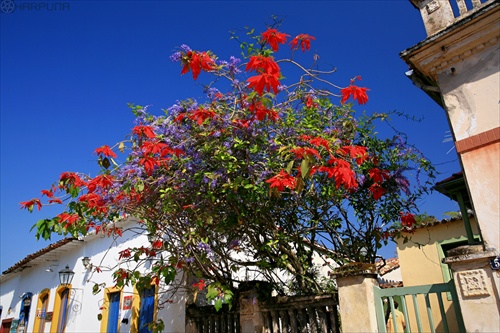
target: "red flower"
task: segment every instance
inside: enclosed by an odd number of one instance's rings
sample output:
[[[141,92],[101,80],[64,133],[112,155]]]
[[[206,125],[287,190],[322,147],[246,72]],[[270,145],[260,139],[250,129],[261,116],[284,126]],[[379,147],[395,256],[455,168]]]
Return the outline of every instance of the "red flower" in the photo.
[[[84,186],[85,182],[81,180],[79,176],[75,173],[71,172],[65,172],[61,174],[60,179],[60,187],[63,187],[68,185],[78,187]]]
[[[186,117],[186,113],[184,112],[180,113],[179,114],[174,120],[174,122],[182,122],[182,120]]]
[[[192,111],[192,113],[189,117],[189,119],[194,120],[196,120],[199,126],[200,125],[201,126],[206,119],[212,119],[214,118],[216,114],[215,112],[211,110],[207,110],[203,108],[199,108],[197,109]]]
[[[242,128],[248,128],[250,120],[242,119],[237,119],[233,120],[233,122],[237,127]]]
[[[97,188],[104,189],[111,187],[113,185],[114,177],[110,175],[104,175],[106,174],[102,175],[99,175],[95,177],[95,178],[88,182],[87,187],[88,192],[91,193],[95,191]]]
[[[279,76],[280,69],[278,65],[272,57],[267,57],[260,55],[256,56],[251,56],[249,61],[245,69],[247,71],[255,71],[260,74],[265,73],[271,74]]]
[[[144,155],[155,154],[163,154],[163,152],[169,148],[168,145],[159,141],[147,141],[142,144],[141,148]]]
[[[322,166],[318,168],[318,172],[326,172],[329,179],[330,178],[334,177],[337,189],[342,186],[346,189],[354,189],[358,187],[357,182],[355,178],[355,173],[348,162],[341,159],[331,158],[327,163],[334,166]]]
[[[73,225],[80,220],[80,219],[79,215],[75,213],[71,214],[67,213],[62,213],[56,216],[59,218],[59,223],[67,223],[67,225]]]
[[[41,190],[42,195],[44,195],[48,197],[48,198],[52,198],[54,195],[52,191],[50,190]]]
[[[278,52],[278,44],[282,44],[286,43],[286,37],[289,37],[289,35],[282,33],[278,32],[276,29],[272,29],[268,28],[266,31],[261,34],[262,36],[262,40],[270,45],[274,52]]]
[[[307,95],[305,98],[305,104],[307,108],[313,108],[318,107],[318,104],[316,103],[311,95]]]
[[[33,199],[29,200],[31,201],[20,202],[21,206],[22,206],[21,209],[28,209],[29,212],[32,212],[34,206],[36,205],[39,211],[41,209],[42,205],[39,199],[35,198]]]
[[[307,141],[311,144],[317,147],[321,146],[325,148],[328,152],[330,149],[329,144],[327,140],[323,138],[319,137],[312,138],[307,136],[302,136],[302,139]]]
[[[139,165],[143,165],[145,170],[149,177],[150,176],[151,176],[156,166],[160,166],[161,165],[161,161],[155,158],[151,157],[144,157],[139,161]]]
[[[214,69],[215,65],[214,61],[207,52],[188,51],[183,59],[184,66],[180,74],[185,74],[191,70],[193,75],[193,79],[196,80],[201,71],[209,71]]]
[[[103,207],[104,203],[101,196],[95,193],[87,193],[87,194],[80,196],[79,201],[81,202],[85,202],[89,208]]]
[[[51,199],[47,202],[50,204],[54,203],[61,204],[62,204],[62,200],[58,198],[54,198],[52,199]]]
[[[276,95],[278,92],[279,81],[277,76],[272,74],[266,73],[259,75],[248,78],[246,82],[249,82],[248,88],[254,88],[256,92],[261,96],[265,87],[268,92],[272,89]]]
[[[142,126],[135,126],[132,130],[133,134],[135,134],[140,137],[145,136],[151,139],[156,137],[156,136],[153,130],[150,126],[144,126],[140,125]]]
[[[200,280],[196,283],[193,283],[193,287],[195,287],[199,289],[200,291],[203,290],[203,289],[206,285],[204,280]]]
[[[354,146],[345,146],[340,149],[339,152],[349,156],[356,159],[356,164],[360,165],[368,159],[367,148],[362,146],[352,145]]]
[[[99,155],[100,154],[105,155],[103,156],[117,158],[117,155],[111,150],[109,146],[105,145],[104,145],[99,148],[95,149],[95,153]]]
[[[261,121],[265,119],[266,115],[269,120],[275,121],[279,119],[279,116],[277,112],[266,108],[261,102],[255,102],[250,105],[249,108],[250,111],[255,114],[256,118]]]
[[[389,178],[389,173],[385,170],[381,170],[377,168],[373,168],[369,170],[369,174],[373,181],[377,183],[381,183],[387,179]]]
[[[307,34],[299,34],[290,42],[291,48],[296,50],[300,47],[304,53],[306,50],[310,50],[310,42],[311,40],[315,40],[316,38]]]
[[[125,249],[119,252],[119,259],[117,260],[121,260],[123,258],[127,258],[131,257],[131,253],[130,249]]]
[[[157,240],[152,243],[152,248],[155,249],[161,249],[163,246],[163,242],[161,240]]]
[[[246,67],[246,71],[256,71],[259,75],[248,78],[246,82],[249,82],[249,88],[254,88],[261,96],[265,87],[269,93],[272,87],[275,94],[277,94],[278,90],[280,74],[280,69],[278,65],[272,57],[267,57],[260,55],[256,56],[252,56]]]
[[[343,104],[353,95],[353,99],[358,101],[358,104],[363,105],[361,104],[366,104],[368,100],[368,97],[366,93],[369,89],[365,88],[362,88],[352,84],[346,88],[342,89],[341,88],[341,93],[342,97],[341,102]]]
[[[296,158],[299,159],[305,158],[303,157],[305,156],[315,156],[319,159],[321,159],[321,155],[319,153],[316,149],[307,147],[298,147],[291,149],[291,152],[294,153]]]
[[[379,200],[383,195],[386,191],[380,184],[376,183],[373,183],[368,189],[372,194],[372,195],[375,200]]]
[[[400,212],[400,216],[402,225],[405,227],[411,228],[415,223],[416,225],[416,221],[413,214],[409,213],[404,213]]]
[[[121,237],[123,235],[122,230],[123,229],[119,228],[113,227],[111,231],[115,234]]]
[[[282,191],[286,188],[295,189],[296,185],[296,179],[292,176],[283,170],[281,170],[279,174],[267,180],[266,179],[266,183],[269,183],[271,188],[277,188],[277,190],[281,192]]]

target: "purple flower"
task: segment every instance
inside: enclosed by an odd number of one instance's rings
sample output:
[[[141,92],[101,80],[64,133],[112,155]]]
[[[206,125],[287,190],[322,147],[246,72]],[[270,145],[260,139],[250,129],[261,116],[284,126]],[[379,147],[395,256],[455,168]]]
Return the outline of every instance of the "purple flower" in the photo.
[[[179,47],[183,50],[182,51],[186,53],[192,51],[192,50],[188,45],[184,44],[183,44]]]
[[[239,246],[240,245],[240,241],[238,240],[235,240],[231,241],[229,245],[228,244],[229,249],[232,249]]]
[[[204,252],[208,255],[211,255],[212,253],[212,251],[209,245],[205,243],[201,242],[200,241],[197,245],[197,249]]]
[[[218,94],[220,94],[220,91],[218,89],[214,88],[210,88],[205,91],[207,95],[210,99],[212,99]]]
[[[177,62],[181,61],[182,55],[180,51],[174,53],[169,57],[172,62]]]
[[[178,51],[174,53],[169,57],[173,62],[177,62],[181,61],[182,57],[182,53],[186,53],[192,51],[190,47],[184,44],[180,46],[180,47],[182,51]]]
[[[240,59],[233,56],[231,56],[230,59],[228,66],[229,73],[233,75],[241,73],[242,72],[238,69],[238,65],[241,61]]]

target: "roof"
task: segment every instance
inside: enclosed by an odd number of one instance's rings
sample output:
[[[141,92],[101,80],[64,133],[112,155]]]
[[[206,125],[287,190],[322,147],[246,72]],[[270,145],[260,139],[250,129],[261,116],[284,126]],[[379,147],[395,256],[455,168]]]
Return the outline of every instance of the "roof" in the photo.
[[[0,277],[0,281],[4,279],[7,274],[20,272],[27,268],[42,265],[49,265],[50,262],[58,261],[61,253],[66,252],[70,249],[81,245],[84,241],[88,241],[99,236],[93,229],[85,236],[81,238],[74,238],[72,237],[64,238],[49,245],[27,256],[15,264],[4,271]],[[114,222],[121,226],[139,221],[136,218],[128,216],[116,222]]]
[[[433,188],[444,195],[457,202],[457,194],[460,194],[466,208],[472,208],[472,206],[469,195],[468,193],[464,176],[462,172],[458,172],[453,174],[449,177],[443,180],[436,183]]]
[[[403,227],[401,229],[402,232],[412,232],[412,230],[431,227],[459,221],[462,221],[462,216],[461,212],[457,212],[457,216],[443,219],[439,220],[435,218],[431,219],[426,222],[423,222],[412,226],[411,228]],[[468,214],[469,212],[469,217],[473,217],[474,215],[473,211],[469,209]]]
[[[376,265],[380,275],[382,276],[400,267],[399,260],[398,258],[388,258],[390,259],[385,259],[385,264],[384,266],[384,261],[380,260],[376,262]]]
[[[2,277],[7,274],[20,272],[27,268],[38,265],[43,264],[47,264],[47,262],[56,261],[59,257],[60,252],[65,252],[71,247],[77,246],[83,241],[76,238],[64,238],[47,246],[33,253],[28,255],[24,258],[9,268],[2,272]]]
[[[375,263],[378,270],[378,277],[379,287],[383,289],[389,288],[404,287],[403,281],[397,281],[389,280],[383,277],[385,275],[400,268],[399,259],[397,258],[391,258],[383,260],[379,260]]]

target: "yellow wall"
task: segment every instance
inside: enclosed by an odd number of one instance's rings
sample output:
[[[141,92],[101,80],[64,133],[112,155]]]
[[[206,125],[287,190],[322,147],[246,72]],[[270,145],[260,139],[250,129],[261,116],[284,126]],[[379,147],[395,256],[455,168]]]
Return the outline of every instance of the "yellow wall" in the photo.
[[[455,241],[464,240],[466,233],[462,219],[448,222],[440,223],[433,226],[417,228],[413,234],[404,234],[411,239],[404,245],[402,239],[398,241],[397,249],[403,282],[405,287],[442,283],[446,282],[443,273],[443,268],[448,267],[441,264],[439,252],[442,244],[451,241]],[[455,314],[452,304],[448,299],[448,295],[443,292],[442,296],[445,312],[447,313],[448,323],[450,331],[458,331],[455,320],[449,318],[454,318]],[[431,307],[433,310],[433,318],[434,322],[437,326],[437,331],[443,331],[443,326],[438,303],[437,297],[431,297]],[[424,330],[428,330],[429,326],[426,311],[425,299],[423,297],[418,299],[418,306]],[[413,330],[417,329],[417,325],[413,318],[414,309],[412,297],[407,297],[406,300],[410,316],[410,325]],[[471,217],[470,222],[474,235],[478,234],[477,224],[475,218]]]

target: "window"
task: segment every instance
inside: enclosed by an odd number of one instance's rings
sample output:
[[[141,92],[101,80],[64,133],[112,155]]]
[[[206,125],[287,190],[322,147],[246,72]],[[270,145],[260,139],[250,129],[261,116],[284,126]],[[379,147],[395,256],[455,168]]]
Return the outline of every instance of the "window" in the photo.
[[[154,321],[155,305],[155,294],[156,290],[155,286],[150,286],[152,287],[142,289],[140,292],[140,303],[139,316],[138,333],[150,333],[153,331],[148,328],[148,324]]]
[[[25,331],[27,326],[28,326],[30,310],[31,309],[32,293],[29,292],[22,294],[21,299],[22,299],[21,304],[19,317],[18,326],[17,332],[23,332]]]
[[[119,320],[121,297],[121,289],[114,287],[105,289],[105,293],[103,310],[103,314],[101,322],[101,332],[114,333],[118,333],[119,329]]]
[[[42,333],[45,331],[46,319],[45,321],[48,308],[49,300],[49,293],[50,293],[49,289],[45,289],[39,294],[38,298],[36,310],[36,316],[34,326],[34,332],[37,333]]]
[[[157,286],[153,285],[149,287],[140,289],[134,288],[134,295],[132,305],[131,332],[144,333],[150,333],[153,331],[148,328],[148,326],[150,323],[155,321],[156,317],[157,305]]]
[[[55,301],[54,306],[54,315],[52,321],[51,332],[58,333],[63,333],[65,332],[68,315],[69,310],[70,298],[71,285],[69,286],[61,286],[57,289]]]

